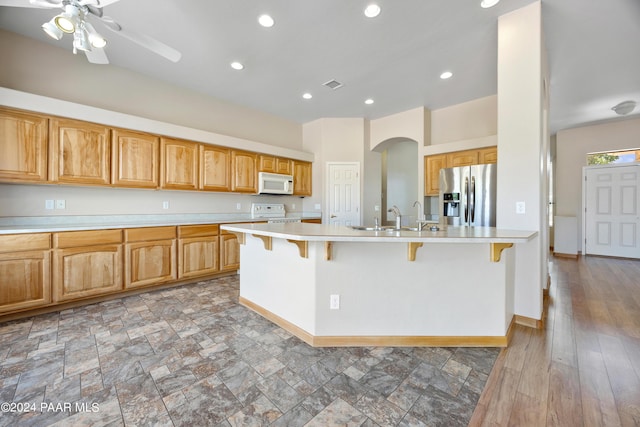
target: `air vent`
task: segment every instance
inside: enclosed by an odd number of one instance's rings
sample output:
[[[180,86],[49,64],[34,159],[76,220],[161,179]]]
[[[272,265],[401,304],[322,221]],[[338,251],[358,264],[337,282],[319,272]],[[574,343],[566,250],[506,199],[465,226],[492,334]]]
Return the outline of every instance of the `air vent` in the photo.
[[[343,86],[343,84],[334,79],[331,80],[326,82],[323,85],[333,90],[337,89]]]

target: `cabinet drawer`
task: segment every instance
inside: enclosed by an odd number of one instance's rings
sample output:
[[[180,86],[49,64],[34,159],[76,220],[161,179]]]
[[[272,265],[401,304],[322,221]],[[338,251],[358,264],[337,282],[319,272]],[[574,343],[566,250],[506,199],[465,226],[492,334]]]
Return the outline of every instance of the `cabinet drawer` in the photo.
[[[59,248],[67,248],[100,245],[122,243],[122,232],[118,229],[112,230],[101,230],[81,231],[54,233],[53,238],[54,247]]]
[[[0,235],[0,253],[9,252],[14,252],[34,250],[43,250],[50,249],[51,245],[51,233],[35,233],[33,234]]]
[[[173,239],[176,238],[176,227],[172,226],[165,227],[157,227],[141,228],[125,229],[125,242],[147,241],[154,240]]]
[[[178,234],[180,238],[196,237],[209,236],[213,236],[218,235],[219,231],[219,226],[216,224],[206,224],[202,225],[196,225],[178,226]]]

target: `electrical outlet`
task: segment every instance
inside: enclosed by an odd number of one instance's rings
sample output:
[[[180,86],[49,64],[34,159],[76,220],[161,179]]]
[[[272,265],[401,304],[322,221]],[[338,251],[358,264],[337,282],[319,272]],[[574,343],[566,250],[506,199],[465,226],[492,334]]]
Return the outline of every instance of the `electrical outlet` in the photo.
[[[334,310],[338,310],[340,307],[340,295],[336,294],[332,294],[331,296],[330,294],[330,309]]]
[[[162,204],[162,209],[169,209],[170,205],[170,202],[168,201],[163,201]]]
[[[380,206],[378,205],[374,205],[374,211],[379,212],[380,210]]]
[[[66,208],[66,204],[65,200],[55,200],[55,209],[59,209],[62,210]]]
[[[314,207],[316,210],[320,210],[321,208],[321,204],[317,203],[314,205]]]
[[[295,210],[296,208],[295,202],[293,205],[292,203],[292,210]]]
[[[525,202],[523,201],[519,201],[521,202],[516,202],[516,214],[525,214],[526,211],[525,206]]]
[[[241,203],[237,203],[236,206],[236,210],[241,210]]]
[[[45,200],[45,209],[48,210],[53,210],[54,208],[54,200]]]

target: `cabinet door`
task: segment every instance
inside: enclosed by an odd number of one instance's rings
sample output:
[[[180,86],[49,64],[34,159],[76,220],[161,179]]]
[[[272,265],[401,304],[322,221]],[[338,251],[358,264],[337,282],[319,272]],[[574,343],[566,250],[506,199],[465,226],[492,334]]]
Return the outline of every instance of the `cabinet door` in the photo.
[[[153,135],[118,129],[112,130],[112,162],[113,168],[112,172],[113,182],[116,186],[143,188],[157,188],[159,181],[159,150],[160,142],[159,137]]]
[[[478,164],[497,164],[497,147],[489,147],[482,149],[478,150]]]
[[[227,271],[239,269],[240,263],[240,246],[236,235],[235,234],[223,231],[220,235],[220,271]]]
[[[129,243],[126,244],[125,268],[125,289],[129,289],[171,281],[175,281],[177,277],[176,260],[176,239]]]
[[[115,292],[122,290],[122,244],[115,245],[105,245],[85,247],[78,247],[54,250],[53,276],[54,301],[65,301]]]
[[[469,150],[465,151],[454,152],[447,154],[447,167],[453,167],[466,166],[478,164],[478,154],[477,150]]]
[[[4,108],[0,108],[0,181],[23,181],[34,182],[47,180],[47,131],[48,121],[46,117]]]
[[[50,280],[50,251],[35,251],[0,254],[0,313],[41,306],[51,303]]]
[[[444,154],[440,155],[425,156],[425,196],[435,196],[439,195],[439,173],[441,169],[446,167],[447,156]]]
[[[293,160],[293,167],[294,195],[303,196],[312,196],[311,164],[312,163],[307,162],[297,161]]]
[[[161,138],[161,161],[162,165],[161,182],[161,188],[195,190],[198,188],[198,165],[199,159],[198,148],[198,144],[194,142]]]
[[[212,191],[219,191],[226,192],[231,191],[231,150],[220,147],[206,145],[202,144],[200,147],[200,189]]]
[[[276,159],[276,173],[290,175],[294,174],[293,173],[293,162],[291,159],[277,158]]]
[[[50,180],[63,183],[84,184],[93,184],[110,185],[110,158],[111,157],[109,135],[109,128],[104,126],[91,123],[66,119],[50,119],[50,151],[49,176]]]
[[[276,173],[277,169],[276,168],[276,156],[260,155],[259,160],[258,171],[263,172]]]
[[[219,245],[218,236],[209,236],[207,237],[199,237],[179,239],[178,250],[179,258],[178,262],[179,268],[178,278],[186,278],[212,274],[219,271]]]
[[[257,161],[258,155],[254,153],[232,150],[232,191],[244,193],[257,193]]]

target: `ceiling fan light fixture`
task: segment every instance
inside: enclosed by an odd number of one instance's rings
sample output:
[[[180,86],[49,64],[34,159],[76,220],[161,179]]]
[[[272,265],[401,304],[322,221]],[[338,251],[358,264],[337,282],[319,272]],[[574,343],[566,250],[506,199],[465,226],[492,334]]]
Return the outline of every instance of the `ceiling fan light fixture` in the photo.
[[[56,40],[61,40],[64,34],[62,30],[55,24],[53,18],[51,21],[47,22],[42,25],[42,28],[47,35]]]
[[[74,50],[89,51],[91,50],[91,45],[90,45],[86,31],[82,30],[77,30],[79,31],[74,32],[74,39],[73,44]]]
[[[482,0],[480,5],[481,5],[482,8],[490,8],[496,5],[500,0]]]
[[[96,48],[103,48],[107,45],[107,40],[95,30],[91,23],[87,22],[83,22],[83,27],[86,31],[88,35],[88,39],[91,47]]]
[[[77,7],[70,4],[66,4],[64,12],[54,17],[54,22],[57,27],[64,32],[70,34],[75,32],[79,19],[79,14],[80,12]]]
[[[626,115],[630,113],[634,110],[636,106],[636,102],[632,100],[628,100],[620,103],[611,108],[617,114],[622,116]]]

